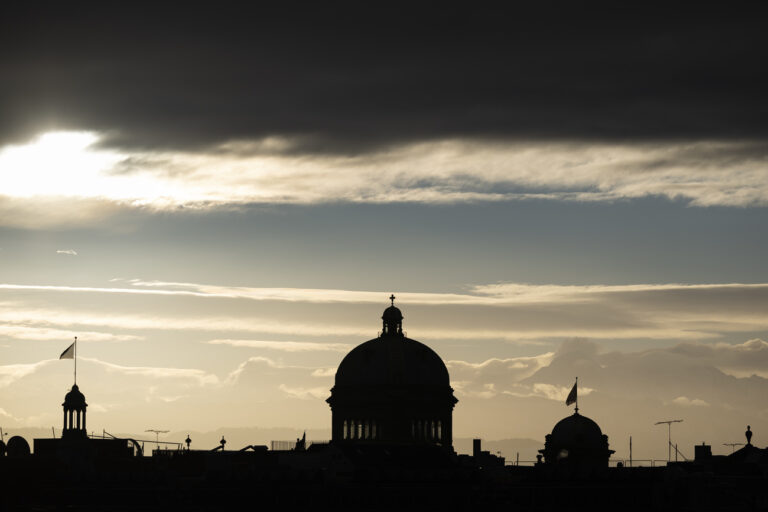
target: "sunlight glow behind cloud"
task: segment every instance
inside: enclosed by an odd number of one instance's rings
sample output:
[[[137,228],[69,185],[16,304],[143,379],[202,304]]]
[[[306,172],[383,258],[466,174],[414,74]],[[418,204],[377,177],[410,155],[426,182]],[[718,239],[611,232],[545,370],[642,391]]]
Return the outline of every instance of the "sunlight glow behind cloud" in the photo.
[[[117,153],[105,150],[96,150],[91,147],[98,141],[98,135],[88,132],[50,132],[42,135],[28,144],[7,147],[0,151],[0,178],[2,185],[0,189],[4,195],[19,197],[50,196],[73,196],[77,197],[103,195],[112,188],[109,184],[111,180],[103,174],[124,158]]]
[[[353,156],[292,153],[290,139],[234,142],[195,152],[136,152],[127,154],[96,146],[100,136],[89,132],[54,132],[41,135],[27,145],[5,147],[0,150],[0,207],[10,210],[1,221],[7,225],[21,224],[21,209],[28,215],[34,201],[46,200],[37,205],[41,214],[55,207],[64,223],[73,213],[51,203],[52,198],[81,198],[126,207],[209,209],[259,203],[311,204],[338,201],[376,203],[399,202],[439,203],[539,199],[592,202],[652,196],[681,198],[697,206],[723,205],[751,206],[768,204],[768,169],[754,143],[747,141],[706,141],[627,144],[523,141],[483,142],[454,139],[407,144]],[[93,217],[104,216],[106,207],[91,207]],[[13,203],[25,198],[23,205]]]

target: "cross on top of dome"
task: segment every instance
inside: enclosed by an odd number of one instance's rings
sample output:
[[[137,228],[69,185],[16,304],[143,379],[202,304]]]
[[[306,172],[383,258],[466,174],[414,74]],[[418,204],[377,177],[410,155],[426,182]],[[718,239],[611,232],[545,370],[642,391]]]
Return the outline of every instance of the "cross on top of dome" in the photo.
[[[394,301],[396,297],[395,297],[393,293],[389,298],[391,301],[391,305],[394,306]]]

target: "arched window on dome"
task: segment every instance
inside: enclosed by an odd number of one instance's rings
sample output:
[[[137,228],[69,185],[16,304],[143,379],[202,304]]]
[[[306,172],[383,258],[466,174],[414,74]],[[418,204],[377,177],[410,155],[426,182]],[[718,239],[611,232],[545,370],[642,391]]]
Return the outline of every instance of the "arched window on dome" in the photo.
[[[365,420],[363,424],[363,439],[369,439],[370,433],[370,427],[369,420]]]
[[[441,441],[443,440],[442,427],[442,422],[443,421],[439,420],[437,422],[437,438]]]
[[[344,420],[342,426],[342,438],[344,439],[348,439],[348,424],[347,420]]]
[[[360,439],[362,438],[362,434],[363,426],[362,421],[358,420],[356,422],[357,427],[356,438],[356,439]]]
[[[435,420],[431,420],[430,423],[430,427],[431,431],[430,434],[430,438],[431,440],[435,440],[436,438],[436,424]]]
[[[377,422],[378,421],[374,420],[372,422],[372,439],[377,439]]]

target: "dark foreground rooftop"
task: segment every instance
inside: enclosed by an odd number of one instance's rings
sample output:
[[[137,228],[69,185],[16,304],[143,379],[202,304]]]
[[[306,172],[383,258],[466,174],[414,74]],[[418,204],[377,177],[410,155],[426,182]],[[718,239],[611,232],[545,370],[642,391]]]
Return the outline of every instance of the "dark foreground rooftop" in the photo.
[[[33,456],[0,458],[0,510],[149,510],[227,510],[277,510],[511,510],[768,510],[768,481],[763,450],[751,447],[749,453],[657,468],[607,468],[604,472],[587,477],[559,472],[546,465],[532,467],[506,466],[430,446],[416,451],[402,447],[358,448],[328,444],[311,446],[306,450],[272,451],[260,446],[241,451],[211,451],[179,450],[157,451],[150,457],[94,457],[90,459]]]

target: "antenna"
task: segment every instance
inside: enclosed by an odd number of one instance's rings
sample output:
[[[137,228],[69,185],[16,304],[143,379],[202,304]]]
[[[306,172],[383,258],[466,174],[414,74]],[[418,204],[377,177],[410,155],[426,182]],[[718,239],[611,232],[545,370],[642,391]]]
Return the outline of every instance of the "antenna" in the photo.
[[[156,444],[159,450],[159,434],[162,433],[164,434],[169,432],[170,431],[166,430],[148,429],[144,431],[147,432],[151,432],[156,434]]]
[[[672,447],[671,438],[671,427],[672,423],[684,422],[681,418],[676,420],[671,420],[659,421],[655,423],[655,425],[666,424],[668,425],[668,463],[671,462],[671,451]]]
[[[735,451],[735,447],[738,446],[744,446],[744,443],[723,443],[723,445],[728,446],[730,446],[732,449],[732,453],[736,452]]]

